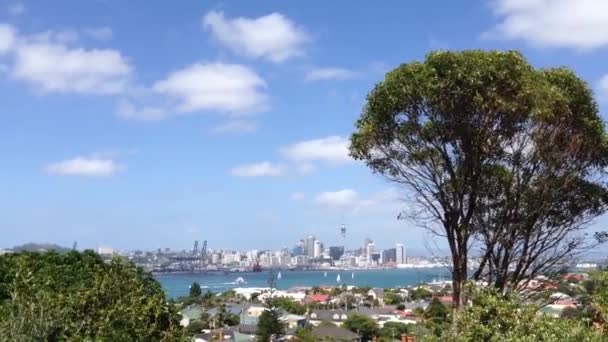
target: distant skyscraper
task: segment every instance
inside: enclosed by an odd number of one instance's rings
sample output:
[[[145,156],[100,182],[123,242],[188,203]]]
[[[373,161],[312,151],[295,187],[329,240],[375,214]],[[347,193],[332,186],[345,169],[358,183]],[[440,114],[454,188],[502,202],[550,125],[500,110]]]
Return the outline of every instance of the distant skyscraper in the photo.
[[[323,252],[322,244],[319,240],[315,240],[314,242],[313,251],[313,257],[316,258],[320,257]]]
[[[329,254],[331,259],[335,261],[339,260],[342,256],[344,253],[344,247],[340,246],[333,246],[329,247]]]
[[[363,256],[367,257],[369,254],[367,252],[368,245],[374,242],[369,238],[365,238],[364,241],[363,248],[362,252]]]
[[[381,261],[383,264],[396,263],[396,248],[389,248],[391,249],[387,249],[383,250],[382,255]]]
[[[370,241],[366,246],[366,253],[365,255],[367,256],[368,260],[371,260],[371,255],[374,253],[375,249],[375,245],[370,239]]]
[[[406,263],[405,252],[405,248],[403,244],[397,243],[396,246],[396,263],[399,264],[404,264]]]
[[[306,254],[307,255],[312,258],[313,256],[314,258],[314,243],[316,239],[315,238],[313,235],[311,235],[306,238],[304,247]]]

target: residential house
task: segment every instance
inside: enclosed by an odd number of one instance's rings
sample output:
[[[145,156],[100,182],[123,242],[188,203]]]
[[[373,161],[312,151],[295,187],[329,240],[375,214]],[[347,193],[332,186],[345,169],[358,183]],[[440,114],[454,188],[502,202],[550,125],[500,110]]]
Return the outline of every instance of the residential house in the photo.
[[[191,304],[193,305],[189,305],[180,311],[181,316],[182,314],[182,318],[180,321],[180,325],[187,327],[192,320],[196,320],[200,319],[201,316],[204,311],[203,307],[201,305],[195,304]]]
[[[340,326],[344,320],[348,318],[347,312],[343,310],[313,310],[309,315],[309,321],[311,325],[317,326],[324,322],[331,322],[338,326]]]
[[[373,299],[373,300],[377,300],[380,304],[382,307],[384,304],[384,289],[380,288],[373,288],[368,291],[367,295]]]

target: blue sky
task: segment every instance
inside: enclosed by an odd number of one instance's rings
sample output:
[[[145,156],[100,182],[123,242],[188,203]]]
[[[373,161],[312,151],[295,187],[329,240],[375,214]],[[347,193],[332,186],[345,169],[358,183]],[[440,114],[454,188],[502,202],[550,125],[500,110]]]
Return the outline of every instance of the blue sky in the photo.
[[[366,94],[385,72],[401,63],[421,59],[433,49],[520,49],[536,67],[568,65],[590,84],[605,112],[608,95],[608,4],[605,0],[341,1],[93,1],[0,1],[0,89],[2,96],[0,191],[0,229],[2,248],[30,241],[94,247],[107,244],[116,248],[189,248],[194,240],[208,240],[211,248],[270,248],[293,245],[300,237],[313,233],[326,242],[358,246],[369,235],[380,248],[401,242],[414,251],[434,243],[424,231],[396,218],[401,206],[397,190],[346,156],[347,139],[362,108]],[[339,237],[339,226],[343,221],[349,227],[345,243]]]

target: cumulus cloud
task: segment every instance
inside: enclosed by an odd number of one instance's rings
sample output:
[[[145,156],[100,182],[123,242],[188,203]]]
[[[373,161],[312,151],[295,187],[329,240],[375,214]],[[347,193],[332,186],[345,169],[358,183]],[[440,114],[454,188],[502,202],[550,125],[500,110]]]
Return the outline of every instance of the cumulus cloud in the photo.
[[[212,128],[210,132],[219,134],[222,133],[249,133],[253,132],[257,130],[257,125],[254,121],[246,120],[233,120],[220,124]]]
[[[324,210],[338,210],[342,212],[347,211],[351,213],[357,213],[375,211],[389,211],[395,213],[399,213],[400,202],[397,193],[394,189],[388,189],[366,195],[363,195],[353,189],[347,188],[342,190],[320,192],[313,200],[313,204]]]
[[[282,175],[286,169],[282,165],[278,165],[267,161],[263,162],[252,164],[238,166],[231,169],[230,172],[233,176],[240,177],[246,177],[250,178],[255,177],[278,176]]]
[[[352,189],[344,189],[336,191],[329,191],[323,192],[316,196],[314,200],[315,203],[322,206],[339,207],[347,207],[356,205],[360,201],[360,197],[356,191]]]
[[[275,62],[280,62],[302,54],[302,45],[310,39],[305,31],[280,13],[273,13],[257,18],[226,18],[223,12],[211,11],[204,16],[202,20],[203,27],[211,32],[212,36],[223,45],[237,53],[256,58],[263,58]]]
[[[67,176],[105,177],[110,176],[124,169],[124,166],[109,158],[105,157],[85,157],[81,156],[75,158],[61,161],[50,164],[45,167],[45,169],[48,173]]]
[[[280,152],[284,157],[293,162],[304,163],[319,161],[325,162],[329,164],[343,164],[353,161],[349,156],[349,149],[350,143],[347,138],[339,136],[330,136],[328,137],[298,142],[284,147],[280,148]]]
[[[487,38],[499,38],[525,41],[533,45],[544,47],[569,47],[581,49],[594,49],[608,44],[608,1],[602,0],[534,0],[530,1],[514,0],[494,0],[493,5],[493,10],[500,20],[494,28],[481,36]]]
[[[14,58],[9,73],[13,78],[30,84],[37,90],[44,92],[77,93],[86,94],[116,94],[124,91],[128,83],[132,68],[126,59],[119,51],[111,49],[91,49],[76,47],[69,45],[78,39],[78,34],[73,30],[57,31],[46,31],[28,35],[19,35],[11,25],[0,25],[0,53],[9,54]]]
[[[266,86],[265,81],[252,70],[242,65],[218,63],[197,63],[171,73],[166,79],[156,82],[153,86],[154,91],[172,98],[177,102],[176,109],[181,112],[188,112],[209,110],[237,114],[256,112],[268,109],[268,102],[267,95],[262,91]]]
[[[312,81],[335,80],[347,80],[355,78],[359,76],[358,72],[352,70],[341,68],[330,67],[328,68],[318,68],[310,70],[306,73],[305,78],[306,81]]]
[[[56,43],[34,43],[20,45],[16,51],[16,59],[13,72],[13,76],[32,85],[43,92],[53,92],[91,94],[115,94],[123,92],[126,88],[131,70],[130,66],[119,51],[108,49],[94,49],[72,48]]]

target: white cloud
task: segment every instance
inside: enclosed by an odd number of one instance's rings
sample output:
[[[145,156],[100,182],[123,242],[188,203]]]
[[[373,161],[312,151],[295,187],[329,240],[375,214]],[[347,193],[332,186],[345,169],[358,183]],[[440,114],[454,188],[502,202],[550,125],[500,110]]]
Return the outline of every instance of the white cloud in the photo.
[[[278,176],[282,175],[285,171],[284,166],[275,164],[266,161],[261,163],[252,164],[237,166],[230,170],[230,172],[233,176],[242,177],[257,177],[274,176]]]
[[[353,189],[346,188],[341,190],[333,191],[326,191],[319,194],[313,199],[313,203],[323,210],[339,210],[343,212],[347,211],[353,214],[364,212],[382,211],[383,212],[387,211],[395,214],[399,212],[401,204],[398,197],[397,192],[393,189],[389,189],[377,192],[364,196]]]
[[[110,176],[124,169],[124,167],[112,159],[100,157],[78,157],[66,160],[50,164],[45,167],[46,171],[53,174],[69,176],[78,176],[99,177]]]
[[[211,131],[213,133],[249,133],[253,132],[257,130],[257,125],[255,122],[247,120],[232,120],[227,122],[220,124],[212,128]]]
[[[299,142],[281,148],[280,151],[283,156],[291,161],[299,163],[304,163],[316,161],[322,161],[331,164],[343,164],[353,161],[349,156],[349,150],[350,142],[348,138],[337,136],[329,136],[329,137],[305,141]]]
[[[16,33],[14,28],[10,25],[0,24],[0,55],[11,51],[14,46],[16,38]]]
[[[159,121],[167,117],[167,113],[166,109],[159,107],[149,106],[137,107],[131,102],[127,100],[121,100],[118,105],[117,111],[117,115],[122,118],[125,119],[137,121]]]
[[[73,49],[60,44],[46,43],[34,43],[20,45],[16,51],[16,59],[13,72],[14,77],[29,83],[45,92],[54,92],[92,94],[116,94],[124,91],[127,85],[129,76],[131,72],[131,68],[123,56],[117,50],[103,49],[89,49],[77,48]]]
[[[309,40],[308,36],[305,31],[280,13],[274,13],[254,19],[241,17],[235,18],[226,18],[223,12],[211,11],[202,18],[203,28],[210,30],[212,36],[222,44],[235,52],[251,57],[267,59],[274,62],[281,62],[292,57],[302,55],[302,45]]]
[[[30,84],[36,89],[43,92],[77,93],[84,94],[114,94],[123,92],[128,84],[132,69],[125,57],[118,50],[108,49],[91,49],[76,47],[70,45],[78,40],[78,32],[73,30],[54,31],[50,30],[28,35],[18,35],[13,27],[8,25],[0,25],[0,53],[10,53],[13,58],[10,68],[12,77]]]
[[[217,111],[238,114],[256,112],[268,109],[267,96],[262,90],[266,85],[265,81],[252,70],[242,65],[215,63],[198,63],[172,73],[164,80],[154,83],[153,90],[177,100],[177,110],[181,112],[189,112],[205,110]]]
[[[329,68],[319,68],[310,70],[306,73],[305,78],[306,81],[311,81],[334,80],[346,80],[355,78],[359,76],[359,73],[348,69],[340,68],[335,68],[331,67]]]
[[[491,30],[485,33],[481,37],[523,40],[534,45],[544,47],[571,47],[581,49],[594,49],[608,44],[608,1],[604,0],[494,0],[493,5],[495,14],[500,18],[500,22]]]
[[[108,40],[112,38],[113,36],[113,32],[111,28],[106,26],[107,27],[103,27],[86,29],[84,31],[85,34],[95,39],[102,40]]]
[[[339,207],[350,207],[356,205],[360,201],[360,197],[356,191],[352,189],[344,189],[336,191],[328,191],[320,193],[319,195],[315,197],[314,202],[320,206]]]
[[[24,4],[22,3],[16,3],[9,5],[8,10],[9,14],[14,15],[20,15],[26,12],[26,8]]]
[[[304,199],[305,199],[305,195],[303,193],[299,192],[295,192],[291,194],[290,195],[290,199],[294,201],[300,201]]]

